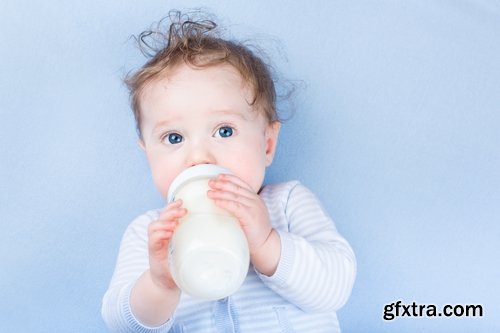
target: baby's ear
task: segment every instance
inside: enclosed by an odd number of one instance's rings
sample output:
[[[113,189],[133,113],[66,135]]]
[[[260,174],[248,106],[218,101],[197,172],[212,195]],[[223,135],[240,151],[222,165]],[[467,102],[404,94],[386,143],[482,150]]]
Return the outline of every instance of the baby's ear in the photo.
[[[266,166],[267,166],[271,165],[272,161],[273,161],[277,145],[278,138],[281,125],[282,124],[278,121],[274,121],[267,126],[266,131]]]
[[[140,138],[137,142],[138,146],[144,151],[145,151],[145,144],[143,140],[141,139]]]

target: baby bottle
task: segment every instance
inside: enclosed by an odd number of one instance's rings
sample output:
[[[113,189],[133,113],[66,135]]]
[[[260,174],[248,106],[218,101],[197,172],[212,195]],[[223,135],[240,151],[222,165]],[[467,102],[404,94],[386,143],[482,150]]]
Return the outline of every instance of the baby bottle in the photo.
[[[180,289],[193,297],[209,300],[214,300],[223,298],[235,292],[242,284],[247,274],[249,266],[249,251],[246,238],[236,218],[228,212],[218,207],[207,195],[209,189],[208,181],[221,173],[229,174],[231,171],[216,165],[204,164],[190,167],[178,175],[171,184],[168,195],[168,201],[172,202],[180,198],[188,212],[185,216],[181,218],[169,244],[169,268],[173,278]]]

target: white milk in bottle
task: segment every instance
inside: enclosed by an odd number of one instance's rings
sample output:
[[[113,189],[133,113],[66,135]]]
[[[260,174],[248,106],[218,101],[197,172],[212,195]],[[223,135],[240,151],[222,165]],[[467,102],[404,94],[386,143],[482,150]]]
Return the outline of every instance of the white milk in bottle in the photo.
[[[175,178],[170,187],[167,200],[171,202],[180,198],[188,212],[184,217],[180,219],[169,245],[169,268],[174,280],[180,289],[193,297],[209,300],[215,300],[231,295],[241,286],[247,274],[249,266],[249,252],[246,238],[236,218],[228,212],[216,206],[214,202],[206,196],[209,189],[208,180],[222,173],[230,174],[230,171],[217,165],[203,164],[186,169]]]

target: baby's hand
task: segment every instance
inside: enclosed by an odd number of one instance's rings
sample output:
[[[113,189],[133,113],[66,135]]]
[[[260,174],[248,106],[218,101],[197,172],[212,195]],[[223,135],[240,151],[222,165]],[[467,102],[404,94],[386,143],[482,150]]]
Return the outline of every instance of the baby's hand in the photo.
[[[209,198],[213,199],[217,206],[226,210],[233,214],[238,220],[246,236],[249,247],[251,261],[256,269],[263,274],[269,276],[273,275],[277,268],[281,254],[281,242],[279,234],[272,227],[269,217],[267,207],[261,197],[253,191],[251,187],[239,178],[232,175],[219,175],[218,177],[209,181],[209,185],[212,189],[208,193]]]
[[[148,245],[150,269],[151,278],[156,285],[161,288],[172,288],[176,286],[174,281],[168,268],[168,248],[169,242],[172,237],[174,230],[178,223],[178,220],[187,214],[187,210],[181,207],[182,201],[179,199],[167,205],[161,212],[158,220],[151,223],[148,230]]]
[[[233,175],[222,174],[208,182],[212,190],[208,191],[208,197],[214,200],[217,206],[226,210],[233,214],[238,220],[247,238],[250,254],[257,253],[268,239],[273,229],[270,222],[267,207],[261,197],[253,191],[251,187],[238,177]]]

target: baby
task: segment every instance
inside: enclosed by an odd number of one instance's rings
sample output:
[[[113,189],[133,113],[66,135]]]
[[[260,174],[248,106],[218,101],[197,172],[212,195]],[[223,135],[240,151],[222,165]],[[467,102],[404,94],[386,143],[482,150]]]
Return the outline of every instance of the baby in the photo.
[[[281,123],[277,114],[274,83],[267,65],[248,48],[239,43],[221,38],[216,31],[216,24],[208,20],[194,21],[177,14],[165,37],[165,45],[140,69],[127,79],[141,147],[145,151],[154,182],[161,195],[165,197],[174,178],[185,169],[200,164],[216,164],[231,170],[232,175],[224,174],[210,180],[207,196],[218,206],[234,215],[239,222],[248,242],[251,266],[245,281],[238,291],[229,297],[215,301],[197,300],[180,291],[168,269],[168,245],[178,222],[187,212],[180,199],[159,210],[149,211],[132,222],[124,234],[113,278],[103,300],[102,315],[109,328],[115,332],[341,332],[335,312],[347,302],[355,279],[356,263],[352,249],[336,228],[313,194],[297,181],[263,186],[265,170],[273,161]],[[145,32],[138,39],[142,41],[151,33]]]

